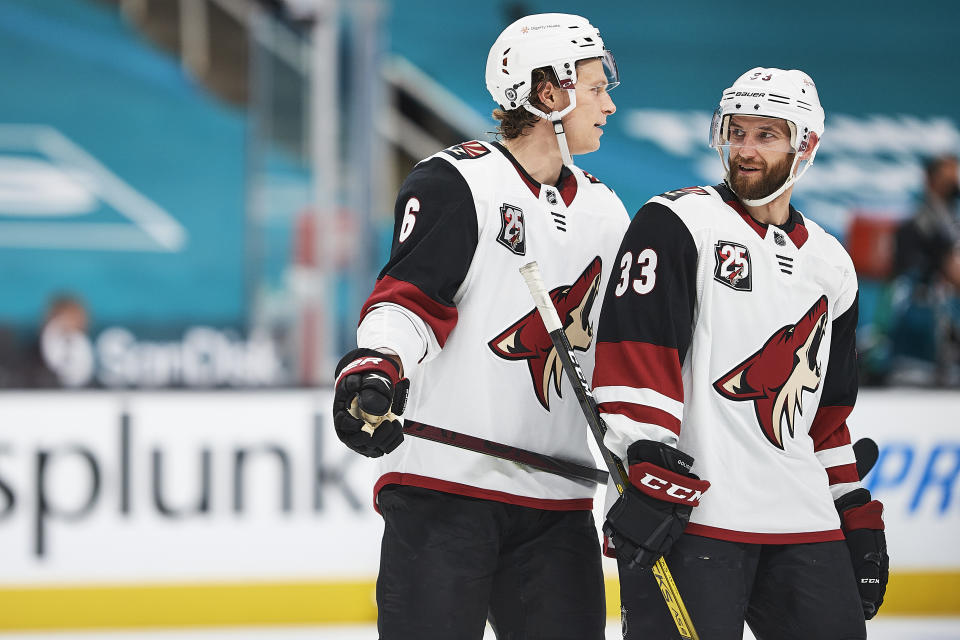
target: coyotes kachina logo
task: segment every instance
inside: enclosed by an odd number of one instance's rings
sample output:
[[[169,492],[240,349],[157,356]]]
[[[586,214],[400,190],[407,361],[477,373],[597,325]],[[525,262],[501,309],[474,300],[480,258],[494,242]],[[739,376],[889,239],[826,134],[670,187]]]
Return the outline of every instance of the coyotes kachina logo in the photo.
[[[759,350],[716,381],[713,386],[722,396],[735,401],[752,401],[760,428],[769,442],[780,449],[784,449],[782,429],[785,421],[790,437],[794,436],[796,414],[802,414],[803,391],[815,392],[821,381],[821,368],[817,358],[826,330],[828,314],[827,298],[823,295],[795,324],[786,325],[773,334]]]
[[[540,404],[549,411],[549,390],[551,379],[557,395],[561,395],[562,364],[538,312],[535,308],[488,343],[492,351],[498,356],[507,360],[526,360],[535,392]],[[602,265],[598,255],[572,285],[558,287],[550,291],[550,297],[563,324],[564,331],[571,345],[575,350],[586,351],[592,342],[593,328],[588,318],[599,293]]]

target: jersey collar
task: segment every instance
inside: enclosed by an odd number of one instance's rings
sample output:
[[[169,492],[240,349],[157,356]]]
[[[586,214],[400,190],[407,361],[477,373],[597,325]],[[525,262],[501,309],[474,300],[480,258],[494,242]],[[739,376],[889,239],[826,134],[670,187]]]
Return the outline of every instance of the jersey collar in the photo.
[[[752,217],[734,193],[724,182],[713,187],[727,205],[736,211],[741,217],[761,238],[765,238],[768,230],[769,224],[759,222]],[[790,204],[789,209],[789,217],[786,223],[782,225],[774,225],[786,233],[798,250],[802,247],[809,237],[802,214]]]
[[[568,207],[571,205],[577,193],[577,183],[576,178],[572,171],[565,164],[561,170],[557,184],[555,186],[559,192],[564,204]],[[539,198],[542,185],[531,176],[508,150],[500,143],[495,141],[490,144],[502,153],[512,164],[520,177],[530,190],[535,197]]]

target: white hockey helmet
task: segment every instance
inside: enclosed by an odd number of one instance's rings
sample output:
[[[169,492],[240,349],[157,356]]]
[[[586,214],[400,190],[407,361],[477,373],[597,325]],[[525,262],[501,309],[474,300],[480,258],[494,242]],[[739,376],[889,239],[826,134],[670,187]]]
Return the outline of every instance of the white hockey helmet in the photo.
[[[722,95],[711,125],[710,146],[717,149],[726,172],[725,178],[729,181],[729,126],[731,115],[759,116],[782,119],[787,122],[791,135],[789,152],[797,154],[787,180],[777,190],[762,199],[742,201],[751,206],[763,205],[775,199],[800,178],[812,164],[824,131],[824,112],[821,106],[815,84],[807,74],[795,69],[787,70],[757,67],[741,75]],[[814,143],[803,170],[797,171],[801,157],[809,148]],[[815,142],[811,140],[811,133],[815,135]]]
[[[604,46],[599,31],[584,18],[576,15],[556,13],[546,13],[526,16],[509,25],[500,35],[491,48],[487,59],[485,75],[487,88],[496,103],[505,111],[520,107],[553,123],[565,164],[572,164],[560,120],[576,107],[575,88],[577,80],[576,63],[581,60],[595,58],[601,59],[607,80],[607,91],[611,90],[620,83],[614,56]],[[551,67],[555,73],[561,88],[567,91],[571,103],[562,110],[545,113],[530,103],[532,71],[542,67]]]

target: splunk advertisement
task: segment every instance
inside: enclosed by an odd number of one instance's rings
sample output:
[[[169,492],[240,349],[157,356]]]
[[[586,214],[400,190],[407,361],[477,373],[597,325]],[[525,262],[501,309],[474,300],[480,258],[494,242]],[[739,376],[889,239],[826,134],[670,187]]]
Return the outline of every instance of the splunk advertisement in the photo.
[[[377,570],[382,522],[371,506],[374,462],[351,452],[336,439],[329,414],[330,392],[284,392],[152,393],[78,392],[2,394],[0,407],[0,630],[133,628],[212,625],[358,622],[375,619],[374,582]]]
[[[0,583],[17,584],[186,580],[280,579],[375,575],[382,521],[372,508],[373,462],[351,452],[336,439],[329,415],[330,393],[284,392],[247,393],[111,394],[107,393],[5,394],[0,407]]]
[[[370,504],[377,464],[348,450],[335,437],[329,413],[330,391],[5,393],[0,396],[0,630],[244,624],[368,622],[376,617],[374,593],[383,523]],[[960,614],[960,433],[960,394],[942,391],[863,391],[849,422],[854,438],[870,436],[880,445],[878,461],[865,483],[885,507],[892,574],[883,610],[890,614]],[[607,575],[608,611],[618,611],[615,570]]]

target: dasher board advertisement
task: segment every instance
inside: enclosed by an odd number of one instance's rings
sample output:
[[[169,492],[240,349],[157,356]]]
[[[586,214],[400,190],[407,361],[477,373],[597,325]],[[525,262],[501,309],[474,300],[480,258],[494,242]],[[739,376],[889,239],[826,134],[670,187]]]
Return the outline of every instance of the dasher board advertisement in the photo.
[[[0,584],[14,584],[270,578],[375,576],[382,522],[372,507],[374,462],[353,453],[336,440],[330,417],[331,393],[327,392],[113,393],[41,393],[3,394],[0,406]]]

